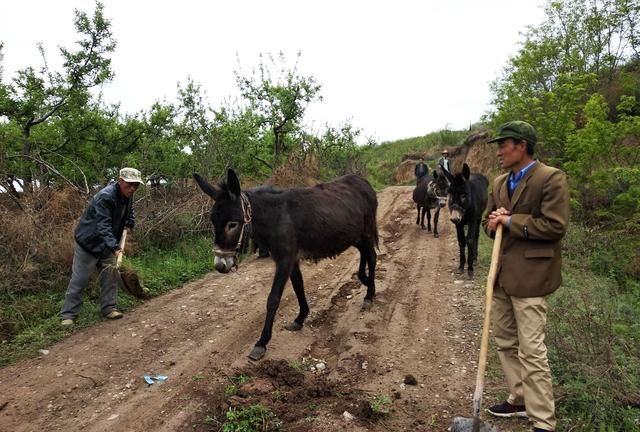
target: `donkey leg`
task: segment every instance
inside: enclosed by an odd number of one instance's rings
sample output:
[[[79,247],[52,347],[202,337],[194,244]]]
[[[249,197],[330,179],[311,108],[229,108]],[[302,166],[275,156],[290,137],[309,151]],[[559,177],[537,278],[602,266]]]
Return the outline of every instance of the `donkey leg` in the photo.
[[[366,278],[366,282],[362,282],[367,286],[367,293],[364,300],[362,309],[367,309],[372,306],[373,301],[375,294],[375,272],[377,259],[377,255],[375,248],[373,244],[369,244],[360,250],[361,256],[361,260],[366,259],[368,270],[368,277]]]
[[[477,260],[477,252],[479,236],[479,226],[480,222],[475,220],[470,223],[467,239],[468,249],[468,276],[473,278],[474,272],[474,265]]]
[[[298,331],[302,329],[305,320],[309,313],[309,307],[305,295],[302,275],[299,267],[299,263],[296,263],[291,274],[290,279],[299,304],[299,314],[293,321],[285,326],[286,329],[290,331]]]
[[[438,224],[440,209],[439,204],[435,209],[434,217],[434,221],[433,225],[434,229],[433,231],[435,239],[439,237],[438,228]]]
[[[427,219],[427,231],[430,232],[432,231],[431,224],[431,212],[429,208],[430,207],[426,207]]]
[[[425,229],[425,225],[424,224],[426,209],[425,207],[421,207],[421,213],[420,224],[422,229]]]
[[[466,240],[464,230],[464,226],[462,222],[456,224],[457,240],[458,240],[460,259],[460,264],[458,270],[461,274],[464,270],[465,262],[466,262],[465,258],[465,254]]]
[[[421,209],[420,205],[417,205],[417,213],[416,224],[419,225],[420,223],[420,219]]]
[[[276,265],[276,270],[270,293],[267,300],[267,312],[265,321],[261,336],[259,340],[255,345],[248,357],[253,360],[258,360],[262,358],[266,352],[266,347],[272,336],[272,329],[275,316],[277,310],[282,296],[283,290],[287,280],[291,273],[292,268],[292,264],[288,262],[278,262]]]

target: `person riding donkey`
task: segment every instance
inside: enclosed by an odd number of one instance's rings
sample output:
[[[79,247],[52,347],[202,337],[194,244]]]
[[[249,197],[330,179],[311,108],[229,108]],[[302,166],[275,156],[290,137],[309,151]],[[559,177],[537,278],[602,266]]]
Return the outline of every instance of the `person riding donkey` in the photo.
[[[447,149],[442,150],[442,157],[439,159],[438,164],[441,170],[442,170],[442,174],[448,173],[452,172],[450,170],[450,161],[448,158],[449,154]]]

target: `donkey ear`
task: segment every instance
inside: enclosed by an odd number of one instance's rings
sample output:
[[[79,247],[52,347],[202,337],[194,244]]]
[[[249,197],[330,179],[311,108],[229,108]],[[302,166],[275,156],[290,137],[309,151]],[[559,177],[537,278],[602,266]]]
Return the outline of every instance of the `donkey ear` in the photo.
[[[211,185],[211,184],[197,173],[193,173],[193,177],[203,192],[210,196],[214,200],[219,199],[223,192],[218,186]]]
[[[234,201],[239,197],[241,193],[241,189],[239,180],[233,169],[228,169],[228,175],[227,180],[228,192],[232,201]]]
[[[470,169],[466,162],[463,166],[463,171],[462,171],[464,179],[467,180],[468,180],[470,176]]]

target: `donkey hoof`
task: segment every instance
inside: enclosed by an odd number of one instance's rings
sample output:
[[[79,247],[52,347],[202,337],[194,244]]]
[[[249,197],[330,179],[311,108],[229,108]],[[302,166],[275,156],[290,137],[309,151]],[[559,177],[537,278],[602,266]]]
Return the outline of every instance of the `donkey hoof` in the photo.
[[[473,279],[474,275],[474,271],[470,270],[469,272],[468,270],[468,277],[469,279]]]
[[[249,359],[256,361],[259,360],[264,357],[264,356],[266,352],[266,347],[256,346],[254,346],[254,347],[250,354],[248,355]]]
[[[439,238],[439,234],[438,233],[434,233],[434,238]]]
[[[371,299],[367,299],[365,298],[363,302],[361,310],[366,310],[370,309],[373,305],[373,300]]]
[[[289,331],[299,331],[302,329],[303,325],[298,323],[295,320],[290,323],[286,325],[285,324],[285,329]]]

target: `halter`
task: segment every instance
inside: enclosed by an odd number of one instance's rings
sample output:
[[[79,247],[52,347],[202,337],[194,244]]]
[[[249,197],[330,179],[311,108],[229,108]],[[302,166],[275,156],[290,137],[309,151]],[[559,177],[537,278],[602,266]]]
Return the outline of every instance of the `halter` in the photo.
[[[238,262],[237,258],[246,240],[245,229],[246,226],[246,234],[250,235],[252,227],[251,223],[252,219],[252,210],[250,202],[247,196],[244,192],[241,192],[240,199],[241,207],[243,215],[243,222],[239,238],[235,248],[233,251],[227,251],[215,248],[214,248],[213,252],[215,256],[224,258],[229,257],[234,257],[234,270],[238,268],[237,262]]]
[[[438,189],[436,185],[435,180],[430,180],[427,186],[427,188],[428,192],[433,194],[438,200],[445,200],[447,199],[447,195],[442,196],[438,195]]]

